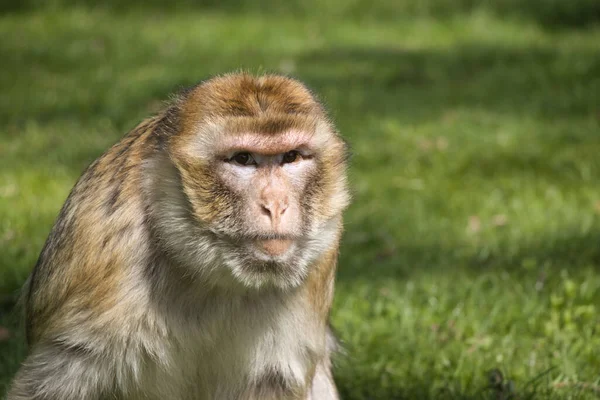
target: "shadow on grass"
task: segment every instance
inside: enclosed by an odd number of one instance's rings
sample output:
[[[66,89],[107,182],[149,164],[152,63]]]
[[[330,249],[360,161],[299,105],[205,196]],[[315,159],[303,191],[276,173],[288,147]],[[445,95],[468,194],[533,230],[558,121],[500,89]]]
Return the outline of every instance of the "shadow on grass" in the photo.
[[[439,116],[454,108],[466,107],[500,113],[520,115],[529,114],[552,120],[584,116],[595,116],[599,118],[600,94],[592,88],[600,88],[600,53],[592,49],[587,50],[575,49],[567,52],[547,47],[505,48],[474,43],[463,47],[446,50],[420,50],[384,48],[331,48],[303,55],[298,60],[299,68],[316,87],[342,90],[351,96],[354,102],[348,105],[352,112],[360,110],[369,115],[389,115],[413,121],[426,121]],[[588,89],[580,96],[575,94],[584,88]]]
[[[303,54],[287,56],[297,65],[298,75],[319,93],[326,93],[327,99],[343,127],[347,124],[345,131],[356,130],[356,118],[391,118],[407,124],[427,123],[437,119],[452,119],[455,113],[466,109],[513,117],[524,117],[565,124],[574,119],[600,121],[600,52],[583,49],[574,49],[566,52],[550,48],[507,48],[475,44],[451,50],[415,50],[380,48],[334,48]],[[134,126],[131,115],[145,116],[144,110],[156,109],[155,104],[167,99],[172,90],[193,83],[178,78],[147,82],[142,93],[121,87],[109,78],[105,81],[96,79],[86,82],[93,94],[80,99],[76,92],[70,101],[59,88],[55,89],[57,101],[33,103],[25,109],[0,111],[0,117],[8,122],[9,128],[0,132],[0,137],[12,137],[30,120],[45,123],[56,121],[94,121],[108,118],[123,133]],[[511,174],[522,168],[530,168],[553,179],[574,169],[570,160],[549,160],[543,155],[508,154],[502,155],[482,154],[463,168],[475,167],[484,173]],[[35,79],[35,70],[22,71],[23,63],[51,70],[53,74],[80,76],[78,69],[93,71],[102,58],[82,54],[81,59],[57,61],[61,56],[55,54],[51,63],[33,49],[22,49],[18,57],[10,57],[10,52],[0,46],[0,57],[6,60],[5,71]],[[579,149],[586,159],[594,155],[586,152],[599,146],[600,140],[594,129],[584,131],[564,130],[538,138],[546,147]],[[58,159],[47,148],[29,158],[32,165],[46,168],[57,162],[70,168],[78,169],[106,149],[84,148],[80,155],[70,150]],[[160,65],[160,57],[149,60],[141,58],[121,69],[121,78],[150,62]],[[196,55],[199,61],[219,57],[211,52],[201,52]],[[256,54],[258,62],[274,59],[272,54]],[[72,64],[73,71],[61,71],[55,64]],[[56,152],[61,153],[63,144],[57,138]],[[165,61],[165,72],[174,67]]]
[[[25,340],[24,327],[24,321],[22,315],[20,306],[14,304],[14,299],[0,299],[0,327],[8,329],[10,336],[8,340],[0,341],[0,399],[8,389],[8,384],[18,369],[27,352]]]
[[[388,279],[408,279],[416,272],[448,272],[448,268],[465,267],[474,273],[497,271],[507,271],[516,277],[538,271],[542,280],[545,272],[567,270],[593,267],[600,272],[600,231],[594,231],[584,236],[579,235],[555,237],[551,236],[538,237],[530,242],[521,244],[515,251],[502,244],[495,249],[463,245],[452,248],[436,244],[434,240],[425,247],[412,246],[399,243],[392,247],[379,244],[372,246],[367,256],[356,262],[352,246],[342,248],[338,279],[343,282],[350,282],[357,280],[384,281]]]
[[[332,1],[325,6],[319,0],[241,0],[179,0],[171,3],[159,0],[134,0],[130,1],[106,0],[100,2],[91,0],[0,0],[0,12],[22,12],[45,7],[60,9],[79,7],[94,9],[104,9],[116,11],[139,10],[162,12],[174,12],[194,9],[230,13],[253,13],[281,15],[292,15],[296,17],[312,17],[321,18],[325,16],[361,19],[375,19],[388,21],[417,16],[431,16],[439,18],[447,18],[481,9],[485,9],[503,17],[516,17],[530,20],[550,28],[580,28],[598,24],[600,20],[600,3],[595,0],[574,0],[570,1],[558,0],[488,0],[484,1],[468,0],[407,0],[401,1],[383,0],[375,1],[361,0],[352,2]]]

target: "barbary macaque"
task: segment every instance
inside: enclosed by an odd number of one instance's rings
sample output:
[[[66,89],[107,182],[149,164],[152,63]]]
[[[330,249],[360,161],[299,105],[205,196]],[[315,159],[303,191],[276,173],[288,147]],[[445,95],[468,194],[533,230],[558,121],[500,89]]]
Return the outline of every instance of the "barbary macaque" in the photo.
[[[331,354],[336,344],[328,325],[342,225],[342,213],[348,204],[346,145],[327,116],[325,110],[306,87],[294,79],[275,75],[255,76],[243,73],[219,76],[182,92],[158,115],[145,120],[88,167],[66,200],[24,290],[29,352],[9,391],[8,399],[71,400],[141,399],[174,400],[273,400],[277,399],[330,400],[339,399],[331,371]]]

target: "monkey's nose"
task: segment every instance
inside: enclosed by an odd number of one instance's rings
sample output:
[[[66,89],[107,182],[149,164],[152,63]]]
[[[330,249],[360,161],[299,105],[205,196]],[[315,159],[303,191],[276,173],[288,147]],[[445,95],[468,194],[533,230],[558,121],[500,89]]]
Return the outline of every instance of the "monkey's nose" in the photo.
[[[288,207],[288,203],[286,199],[283,199],[278,201],[266,201],[261,203],[261,211],[270,218],[272,222],[278,221],[279,217],[284,214]]]

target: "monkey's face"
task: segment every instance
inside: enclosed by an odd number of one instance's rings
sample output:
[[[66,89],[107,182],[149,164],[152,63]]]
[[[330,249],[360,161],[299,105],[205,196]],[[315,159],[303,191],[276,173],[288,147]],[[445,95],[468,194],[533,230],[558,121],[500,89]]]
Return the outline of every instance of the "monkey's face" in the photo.
[[[341,212],[348,202],[344,167],[345,147],[339,138],[327,130],[320,132],[291,129],[278,133],[247,132],[242,129],[240,133],[216,134],[205,134],[201,140],[191,141],[186,148],[186,154],[196,154],[182,165],[181,174],[184,191],[190,202],[192,213],[198,224],[211,232],[214,246],[219,249],[220,257],[232,278],[250,287],[273,285],[283,288],[299,285],[308,274],[311,265],[339,236]]]
[[[335,247],[341,228],[341,214],[349,200],[346,185],[346,146],[326,117],[322,107],[302,84],[289,78],[274,76],[255,77],[242,74],[215,78],[188,91],[165,120],[175,122],[167,143],[167,162],[150,162],[147,176],[155,180],[149,189],[154,214],[160,227],[159,241],[171,255],[204,279],[220,285],[232,283],[257,288],[268,286],[287,288],[301,284],[320,255]],[[164,172],[174,168],[174,174]]]

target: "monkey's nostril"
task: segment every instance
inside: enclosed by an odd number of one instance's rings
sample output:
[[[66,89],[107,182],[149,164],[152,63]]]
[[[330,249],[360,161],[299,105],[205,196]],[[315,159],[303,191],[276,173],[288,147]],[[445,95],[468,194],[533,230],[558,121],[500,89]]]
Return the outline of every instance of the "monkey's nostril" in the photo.
[[[280,216],[284,214],[288,207],[288,202],[283,202],[272,201],[270,202],[260,202],[259,204],[260,210],[262,214],[267,216],[271,219],[279,220]]]
[[[260,208],[262,213],[265,215],[270,217],[271,215],[270,207],[269,209],[266,205],[261,205]]]

